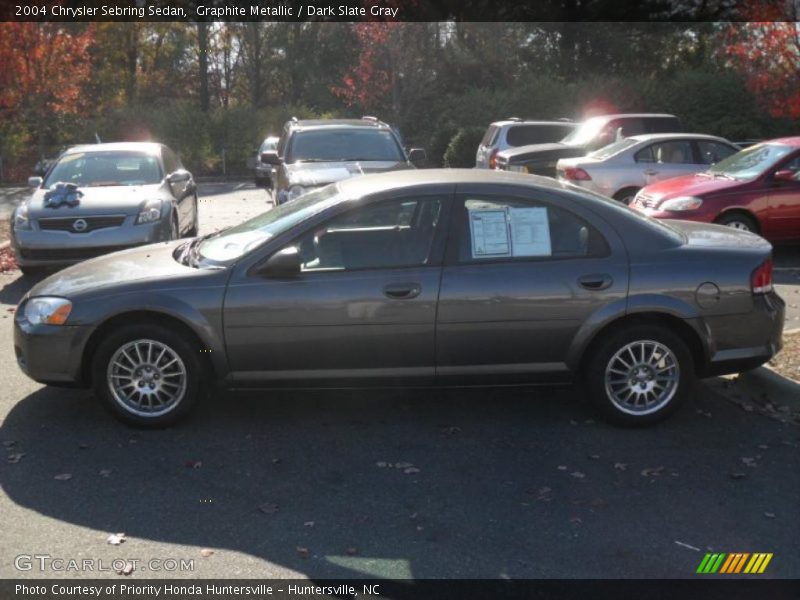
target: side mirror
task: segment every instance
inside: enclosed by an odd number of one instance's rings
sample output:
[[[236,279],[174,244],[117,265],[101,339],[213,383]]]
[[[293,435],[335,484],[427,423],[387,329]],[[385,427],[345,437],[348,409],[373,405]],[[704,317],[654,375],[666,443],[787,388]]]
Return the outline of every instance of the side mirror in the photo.
[[[280,279],[285,279],[294,278],[300,275],[302,264],[302,260],[299,249],[294,246],[289,246],[272,255],[267,261],[263,263],[257,268],[256,272],[265,277]]]
[[[411,148],[408,153],[409,161],[414,164],[420,163],[426,160],[427,156],[425,150],[421,148]]]
[[[191,177],[191,174],[185,170],[181,169],[170,174],[167,179],[170,184],[181,183],[188,181]]]
[[[778,182],[790,182],[795,183],[799,181],[797,178],[797,172],[787,169],[783,169],[774,173],[773,177],[773,181]]]
[[[41,186],[43,182],[43,178],[40,176],[32,176],[28,178],[28,186],[30,187],[37,188]]]
[[[260,157],[262,162],[273,165],[277,165],[281,162],[278,156],[277,151],[273,150],[261,152]]]

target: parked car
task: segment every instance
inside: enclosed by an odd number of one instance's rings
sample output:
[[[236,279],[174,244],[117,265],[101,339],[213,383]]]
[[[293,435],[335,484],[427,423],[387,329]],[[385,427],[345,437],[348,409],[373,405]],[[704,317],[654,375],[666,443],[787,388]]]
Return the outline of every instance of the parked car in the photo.
[[[390,126],[373,117],[357,119],[291,120],[285,124],[276,152],[262,155],[272,162],[276,169],[274,195],[276,205],[291,201],[311,190],[344,179],[364,174],[415,168],[415,164],[426,159],[424,150],[415,148],[406,153],[398,135]]]
[[[492,169],[496,168],[496,156],[502,150],[535,144],[558,142],[574,130],[576,124],[567,120],[548,121],[534,120],[524,120],[517,118],[512,118],[491,123],[487,129],[478,148],[476,156],[476,168]]]
[[[14,346],[19,366],[32,378],[42,383],[92,385],[98,398],[120,419],[137,425],[162,426],[182,418],[214,382],[230,388],[398,385],[471,385],[583,381],[597,407],[615,421],[643,424],[665,417],[689,397],[693,377],[734,372],[760,365],[780,350],[785,305],[772,289],[771,246],[759,236],[714,225],[647,219],[612,200],[551,179],[476,169],[404,171],[354,178],[312,192],[235,227],[190,241],[173,241],[121,252],[76,265],[40,282],[25,295],[16,310]]]
[[[738,147],[723,138],[697,134],[648,134],[623,139],[591,153],[584,157],[562,159],[557,162],[557,177],[561,179],[629,204],[640,189],[646,185],[659,181],[701,171],[739,151]]]
[[[35,189],[32,196],[19,204],[11,216],[10,236],[17,263],[24,274],[46,267],[62,266],[125,248],[196,235],[198,227],[198,202],[195,182],[174,152],[162,144],[150,143],[106,143],[72,147],[63,153],[50,168],[45,178],[31,177],[28,184]]]
[[[275,170],[275,165],[270,162],[272,155],[266,153],[273,153],[276,151],[279,139],[277,136],[267,136],[264,140],[256,152],[254,172],[255,170],[255,185],[259,187],[264,187],[271,188]]]
[[[717,223],[757,233],[769,240],[777,242],[800,239],[800,137],[788,137],[757,144],[725,159],[701,173],[660,182],[643,188],[631,204],[632,208],[652,217]]]
[[[498,169],[555,177],[557,160],[564,158],[584,156],[624,137],[653,133],[675,133],[683,131],[680,120],[672,114],[617,114],[593,117],[585,121],[558,143],[532,145],[501,151],[497,156],[496,164]]]

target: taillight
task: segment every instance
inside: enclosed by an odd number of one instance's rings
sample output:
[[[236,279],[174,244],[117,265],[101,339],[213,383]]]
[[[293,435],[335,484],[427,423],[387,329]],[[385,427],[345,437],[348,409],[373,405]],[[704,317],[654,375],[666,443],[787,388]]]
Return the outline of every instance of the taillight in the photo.
[[[586,171],[581,168],[575,167],[566,167],[563,171],[565,179],[569,180],[578,181],[585,181],[592,180],[590,176]]]
[[[751,288],[753,294],[764,294],[772,291],[773,287],[773,261],[771,256],[752,272],[751,277]]]
[[[495,148],[490,154],[488,163],[489,169],[496,169],[497,165],[497,155],[499,151],[499,148]]]

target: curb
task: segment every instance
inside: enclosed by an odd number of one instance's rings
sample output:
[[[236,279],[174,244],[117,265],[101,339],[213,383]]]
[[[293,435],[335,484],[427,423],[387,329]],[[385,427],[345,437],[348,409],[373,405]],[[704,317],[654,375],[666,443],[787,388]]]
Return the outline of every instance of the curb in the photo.
[[[0,242],[0,250],[2,250],[10,246],[10,240],[5,240],[7,241]]]

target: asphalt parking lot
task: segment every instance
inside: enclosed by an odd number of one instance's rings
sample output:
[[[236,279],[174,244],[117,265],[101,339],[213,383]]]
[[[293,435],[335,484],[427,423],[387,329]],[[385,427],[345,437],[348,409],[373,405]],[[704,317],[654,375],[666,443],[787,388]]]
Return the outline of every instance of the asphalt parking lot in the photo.
[[[800,577],[800,555],[796,552],[800,495],[800,426],[744,409],[725,395],[726,384],[718,379],[698,385],[696,400],[667,422],[650,429],[621,429],[602,423],[572,388],[232,393],[206,403],[185,425],[162,431],[138,431],[115,422],[85,391],[45,388],[25,378],[13,361],[11,309],[31,283],[15,273],[0,275],[0,359],[4,366],[0,401],[0,441],[7,456],[0,464],[0,577],[118,576],[114,569],[81,573],[44,569],[18,556],[48,555],[51,559],[93,560],[95,568],[109,567],[115,558],[138,565],[129,577],[362,577],[455,578],[692,577],[705,552],[774,552],[766,577]],[[267,208],[266,193],[247,184],[203,184],[200,227],[207,232],[242,220]],[[779,255],[784,298],[798,304],[800,263]],[[169,559],[192,561],[192,569],[164,570]],[[111,546],[108,536],[125,532],[125,543]]]

